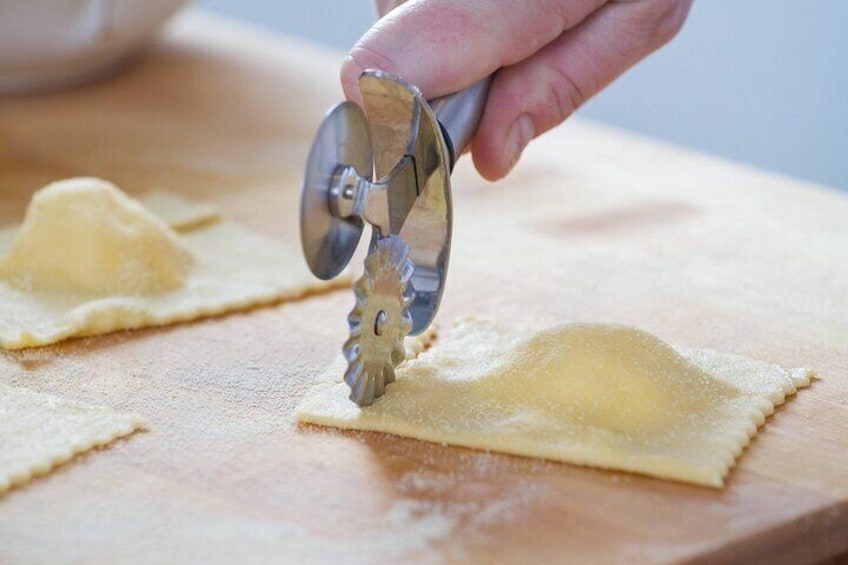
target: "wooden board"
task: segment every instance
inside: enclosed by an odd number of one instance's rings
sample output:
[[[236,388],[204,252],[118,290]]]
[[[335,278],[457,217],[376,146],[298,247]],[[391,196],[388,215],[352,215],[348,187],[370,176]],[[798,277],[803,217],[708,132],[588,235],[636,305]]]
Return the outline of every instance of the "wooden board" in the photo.
[[[750,561],[807,562],[848,551],[848,200],[847,196],[574,119],[532,145],[513,176],[497,184],[483,182],[464,159],[454,181],[456,224],[451,271],[440,324],[469,312],[542,325],[567,321],[609,321],[636,325],[675,343],[738,353],[791,366],[813,366],[822,378],[771,417],[721,491],[614,473],[430,444],[395,437],[296,427],[292,410],[317,373],[339,352],[352,295],[341,292],[196,323],[74,341],[60,346],[0,356],[0,381],[141,413],[149,418],[152,430],[82,458],[0,499],[0,562],[115,561],[163,562],[306,561],[386,562],[400,560],[598,562]],[[32,191],[51,180],[80,174],[106,177],[133,193],[160,187],[222,205],[229,216],[296,246],[298,183],[309,142],[325,108],[340,98],[337,77],[339,55],[195,14],[180,21],[167,38],[123,74],[70,92],[0,101],[0,224],[19,218]]]

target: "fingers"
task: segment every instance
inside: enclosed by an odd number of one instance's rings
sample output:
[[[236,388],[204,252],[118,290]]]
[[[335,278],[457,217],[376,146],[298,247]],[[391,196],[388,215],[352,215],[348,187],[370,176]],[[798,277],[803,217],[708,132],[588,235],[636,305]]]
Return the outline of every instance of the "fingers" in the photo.
[[[529,56],[570,28],[582,21],[607,0],[451,0],[411,0],[396,8],[375,24],[353,48],[343,64],[341,75],[346,97],[361,103],[357,86],[358,77],[366,68],[376,68],[396,74],[418,86],[428,99],[457,91],[500,68],[517,62]],[[379,9],[384,9],[397,2],[387,1]]]
[[[474,163],[481,175],[493,181],[505,176],[518,160],[523,149],[530,140],[561,122],[590,97],[638,61],[671,39],[680,28],[688,12],[692,0],[632,0],[624,2],[614,2],[603,6],[577,27],[568,31],[524,61],[503,69],[495,76],[479,128],[472,143]]]
[[[529,141],[565,119],[586,100],[642,58],[669,40],[680,29],[692,0],[536,0],[530,4],[524,0],[409,0],[383,17],[354,47],[342,66],[342,82],[347,98],[359,103],[358,77],[365,68],[379,68],[399,75],[420,87],[428,99],[456,91],[497,70],[479,130],[472,144],[475,165],[483,176],[492,180],[503,177],[513,166]],[[379,0],[381,10],[391,9],[399,0]]]

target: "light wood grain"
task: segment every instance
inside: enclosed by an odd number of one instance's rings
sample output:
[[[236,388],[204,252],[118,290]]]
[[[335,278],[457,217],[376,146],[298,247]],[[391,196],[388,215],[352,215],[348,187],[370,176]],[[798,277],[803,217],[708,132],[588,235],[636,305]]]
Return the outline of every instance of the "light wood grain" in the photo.
[[[632,323],[677,344],[717,349],[817,371],[822,379],[778,410],[744,455],[722,491],[527,459],[482,453],[388,436],[296,427],[291,413],[311,381],[339,351],[351,298],[347,291],[175,327],[109,335],[0,357],[0,381],[143,414],[150,419],[151,431],[66,464],[58,471],[0,498],[0,562],[213,562],[312,561],[385,562],[399,560],[577,562],[816,561],[848,550],[848,199],[843,195],[574,119],[532,145],[512,177],[495,185],[480,180],[465,159],[454,180],[456,222],[449,284],[439,322],[470,312],[544,325],[568,320]],[[74,175],[98,175],[114,181],[132,193],[159,187],[222,205],[228,216],[296,245],[298,181],[310,139],[324,110],[341,96],[336,79],[339,55],[192,15],[124,74],[74,91],[35,97],[0,100],[0,224],[19,218],[32,191],[49,181]]]

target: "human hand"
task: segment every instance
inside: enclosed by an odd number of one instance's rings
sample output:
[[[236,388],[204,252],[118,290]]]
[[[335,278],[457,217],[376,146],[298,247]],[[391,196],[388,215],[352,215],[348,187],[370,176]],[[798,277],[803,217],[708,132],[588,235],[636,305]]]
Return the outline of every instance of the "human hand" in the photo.
[[[400,1],[378,0],[379,13],[387,13],[355,45],[342,65],[341,77],[346,97],[361,104],[357,80],[364,69],[375,68],[397,74],[420,88],[427,99],[455,92],[496,71],[478,129],[471,146],[475,166],[483,177],[494,181],[506,175],[514,166],[529,141],[565,120],[578,107],[622,73],[675,36],[687,16],[692,0],[412,0],[392,9]]]

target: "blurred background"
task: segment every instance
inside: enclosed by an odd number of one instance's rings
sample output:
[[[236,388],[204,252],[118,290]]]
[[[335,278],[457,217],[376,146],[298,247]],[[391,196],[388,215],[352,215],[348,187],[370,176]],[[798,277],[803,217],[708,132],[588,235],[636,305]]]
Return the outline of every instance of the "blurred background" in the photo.
[[[696,0],[682,33],[671,43],[626,74],[580,109],[580,115],[763,168],[785,173],[848,191],[848,0]],[[297,36],[346,51],[376,19],[371,0],[200,0],[199,8],[236,18],[276,31]]]

